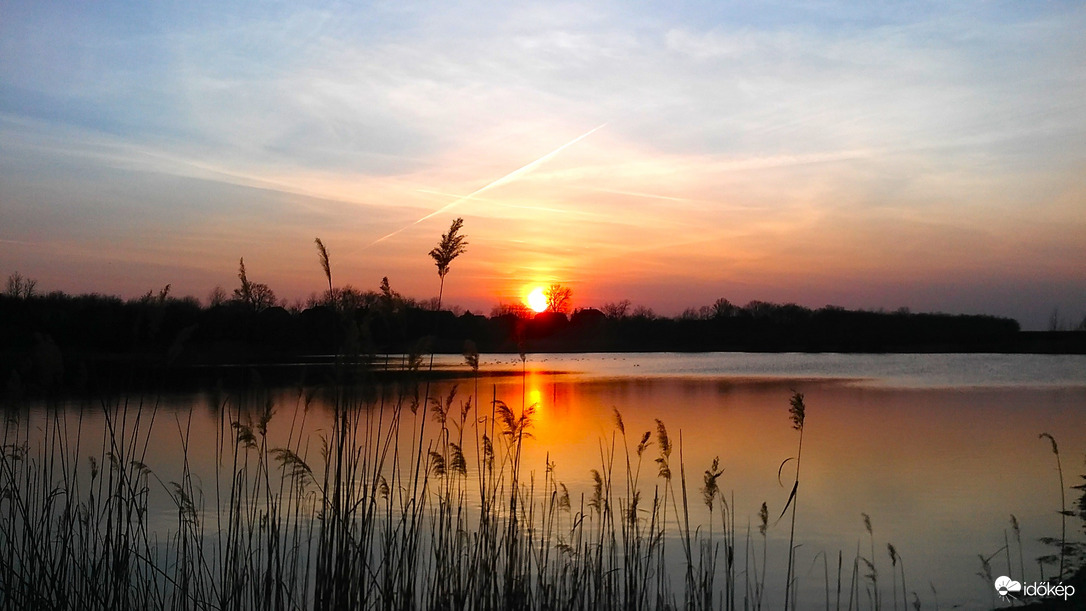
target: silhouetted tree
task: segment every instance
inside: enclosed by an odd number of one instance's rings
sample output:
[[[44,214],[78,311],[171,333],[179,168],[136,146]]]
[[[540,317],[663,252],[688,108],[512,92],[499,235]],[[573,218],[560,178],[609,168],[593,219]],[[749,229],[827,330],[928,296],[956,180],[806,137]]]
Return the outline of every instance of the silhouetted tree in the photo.
[[[8,296],[21,299],[28,299],[34,296],[37,280],[24,277],[17,271],[9,276],[5,293]]]
[[[757,300],[751,300],[742,310],[755,319],[765,318],[769,318],[776,307],[775,304],[765,302]]]
[[[1048,331],[1057,331],[1061,330],[1062,326],[1058,308],[1054,308],[1050,316],[1048,326]]]
[[[381,296],[377,293],[373,291],[361,291],[348,284],[342,287],[336,291],[337,302],[342,310],[346,312],[352,312],[362,309],[371,307],[380,302]],[[393,295],[398,295],[394,291]]]
[[[214,307],[222,305],[227,301],[228,297],[225,290],[220,286],[215,286],[210,292],[208,296],[208,301],[209,307]]]
[[[544,292],[547,304],[547,309],[552,312],[565,313],[568,311],[571,305],[572,291],[569,287],[565,287],[560,284],[556,283],[550,285]]]
[[[490,318],[496,318],[504,316],[512,316],[518,318],[526,318],[530,316],[531,312],[524,304],[514,303],[512,304],[500,303],[491,309],[490,314]]]
[[[717,318],[723,318],[737,316],[739,308],[723,297],[716,300],[711,307],[712,307],[712,317]]]
[[[257,311],[261,311],[276,306],[277,299],[273,291],[266,284],[260,283],[252,283],[252,307]]]
[[[601,311],[609,318],[616,319],[620,319],[625,317],[631,305],[630,300],[625,299],[618,302],[610,302],[605,304],[601,307]]]

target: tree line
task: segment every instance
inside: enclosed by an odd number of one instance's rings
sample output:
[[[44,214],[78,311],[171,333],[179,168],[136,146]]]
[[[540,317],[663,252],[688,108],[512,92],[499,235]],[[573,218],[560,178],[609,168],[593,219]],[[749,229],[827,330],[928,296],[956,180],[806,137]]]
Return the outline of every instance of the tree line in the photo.
[[[385,277],[377,291],[334,290],[324,301],[299,310],[265,305],[249,296],[262,294],[251,284],[232,299],[206,306],[195,299],[170,297],[168,288],[126,301],[114,296],[51,294],[22,296],[0,295],[0,375],[48,382],[48,361],[71,374],[74,364],[126,356],[178,365],[272,362],[289,362],[311,355],[349,355],[361,358],[390,353],[460,353],[469,340],[481,352],[640,351],[819,351],[850,352],[937,351],[1012,351],[1020,334],[1017,321],[991,316],[859,311],[829,306],[817,309],[757,301],[738,307],[724,300],[673,318],[660,317],[622,302],[598,308],[583,308],[567,313],[548,311],[531,317],[520,311],[486,316],[465,312],[460,314],[407,298],[393,290]]]
[[[88,375],[87,367],[123,361],[177,366],[295,362],[307,359],[352,358],[362,360],[388,354],[461,353],[467,343],[480,352],[699,351],[804,351],[871,352],[1007,351],[1084,352],[1083,333],[1057,344],[1024,339],[1016,320],[992,316],[850,310],[833,306],[813,309],[798,305],[753,301],[741,307],[724,298],[669,319],[626,300],[573,310],[572,289],[554,283],[545,290],[548,309],[538,316],[522,305],[498,305],[487,317],[442,304],[444,284],[452,261],[467,251],[462,219],[457,218],[430,254],[439,275],[438,296],[428,300],[414,300],[395,291],[386,276],[375,291],[335,285],[329,251],[319,237],[314,240],[328,289],[292,306],[277,298],[269,285],[251,280],[243,258],[239,259],[238,285],[231,294],[217,286],[204,304],[192,297],[172,297],[170,285],[131,300],[96,294],[38,293],[36,281],[13,272],[0,301],[0,383],[43,386]]]

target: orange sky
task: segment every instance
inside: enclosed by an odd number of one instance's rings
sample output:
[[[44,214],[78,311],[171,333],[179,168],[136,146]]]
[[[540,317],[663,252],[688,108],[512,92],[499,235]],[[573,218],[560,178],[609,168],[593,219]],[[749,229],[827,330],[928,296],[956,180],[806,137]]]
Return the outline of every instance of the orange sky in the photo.
[[[456,216],[463,216],[470,246],[447,278],[446,301],[486,313],[500,301],[519,301],[530,286],[559,282],[573,287],[575,307],[628,299],[670,316],[724,297],[740,305],[754,299],[822,306],[980,312],[1018,317],[1028,329],[1045,327],[1055,307],[1069,325],[1086,316],[1086,137],[1086,97],[1081,37],[1086,19],[1082,6],[965,4],[909,11],[827,4],[818,11],[710,3],[682,3],[665,12],[596,3],[561,8],[519,2],[488,12],[460,2],[424,9],[293,6],[257,12],[243,4],[185,10],[118,3],[64,8],[15,4],[4,22],[0,61],[0,271],[38,278],[40,289],[137,295],[170,283],[175,294],[205,297],[216,284],[232,289],[240,256],[251,275],[291,302],[320,290],[324,281],[312,240],[319,236],[329,248],[336,282],[374,290],[385,275],[399,292],[422,299],[437,294],[438,279],[426,254]]]

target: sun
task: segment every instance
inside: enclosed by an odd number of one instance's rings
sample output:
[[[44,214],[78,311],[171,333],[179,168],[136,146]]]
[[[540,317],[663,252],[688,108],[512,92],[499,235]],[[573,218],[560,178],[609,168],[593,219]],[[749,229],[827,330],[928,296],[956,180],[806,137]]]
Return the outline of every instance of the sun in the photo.
[[[547,309],[547,300],[542,287],[537,287],[529,293],[526,299],[526,305],[537,313],[541,313]]]

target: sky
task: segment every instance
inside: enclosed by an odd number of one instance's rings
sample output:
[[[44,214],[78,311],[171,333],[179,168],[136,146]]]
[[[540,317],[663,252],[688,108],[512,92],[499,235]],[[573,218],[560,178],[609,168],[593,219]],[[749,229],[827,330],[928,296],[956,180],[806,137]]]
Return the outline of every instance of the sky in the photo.
[[[233,290],[242,256],[251,281],[263,282],[291,303],[326,286],[313,238],[328,246],[334,284],[375,290],[386,275],[395,291],[422,299],[437,295],[439,279],[428,253],[458,216],[470,244],[445,277],[444,301],[486,314],[498,303],[519,303],[532,287],[556,282],[571,287],[578,308],[627,299],[669,316],[725,298],[739,305],[752,301],[1011,316],[1028,328],[1046,328],[1054,311],[1069,325],[1086,317],[1086,6],[1080,2],[359,2],[0,2],[0,276],[16,272],[37,279],[39,289],[137,296],[170,283],[172,294],[205,298],[216,285]]]

